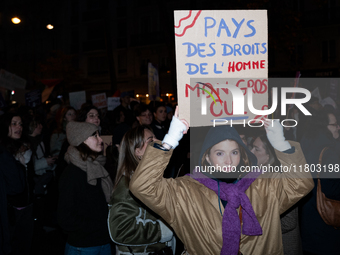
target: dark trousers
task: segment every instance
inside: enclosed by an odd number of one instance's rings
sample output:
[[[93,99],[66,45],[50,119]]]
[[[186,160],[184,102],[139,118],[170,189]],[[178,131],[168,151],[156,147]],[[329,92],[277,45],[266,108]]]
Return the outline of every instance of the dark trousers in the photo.
[[[12,253],[10,254],[17,255],[29,255],[30,253],[33,234],[34,225],[33,216],[33,205],[30,205],[20,210],[13,208],[12,212],[14,217],[10,227],[11,233],[11,239]]]

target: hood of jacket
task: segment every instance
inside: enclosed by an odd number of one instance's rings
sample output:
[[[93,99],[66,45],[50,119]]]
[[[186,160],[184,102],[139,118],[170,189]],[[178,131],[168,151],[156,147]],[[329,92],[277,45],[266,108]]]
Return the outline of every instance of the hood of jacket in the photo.
[[[245,151],[247,154],[248,158],[251,163],[252,166],[257,165],[257,159],[255,155],[251,152],[243,142],[238,133],[233,127],[226,125],[222,125],[220,126],[212,127],[208,132],[205,138],[203,145],[201,149],[198,165],[201,167],[202,166],[201,162],[204,154],[207,150],[216,144],[228,139],[233,140],[238,143],[239,146],[243,147]],[[212,176],[208,173],[204,173],[206,176],[213,177],[220,179],[222,175],[224,176],[224,178],[229,178],[229,177],[233,178],[237,177],[241,174],[239,173],[234,174],[228,173],[228,177],[225,176],[225,173],[221,173],[223,175],[218,174],[212,174]],[[239,165],[239,167],[242,162],[242,160],[241,160]]]

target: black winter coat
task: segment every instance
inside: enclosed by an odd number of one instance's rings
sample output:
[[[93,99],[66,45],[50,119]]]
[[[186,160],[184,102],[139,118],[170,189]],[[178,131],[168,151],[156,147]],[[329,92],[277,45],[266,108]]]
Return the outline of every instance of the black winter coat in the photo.
[[[305,197],[301,212],[301,233],[303,250],[307,251],[314,254],[326,254],[331,255],[340,254],[340,229],[335,229],[324,222],[318,212],[316,206],[317,178],[317,173],[313,172],[315,186],[312,191]],[[321,133],[316,137],[312,139],[302,138],[301,143],[302,149],[309,167],[316,166],[318,163],[319,156],[323,148],[327,146],[329,149],[324,154],[322,160],[321,177],[325,177],[324,169],[328,173],[325,178],[321,178],[322,191],[326,197],[337,200],[340,200],[340,171],[339,173],[340,162],[339,158],[340,154],[340,143],[334,139],[329,137],[325,134]],[[329,166],[332,165],[334,169],[338,166],[338,172],[329,176]],[[328,166],[325,168],[322,166]]]
[[[8,254],[10,251],[10,238],[8,217],[7,206],[7,195],[13,195],[18,194],[23,192],[25,188],[25,167],[19,162],[3,147],[1,145],[0,150],[0,212],[0,255]]]

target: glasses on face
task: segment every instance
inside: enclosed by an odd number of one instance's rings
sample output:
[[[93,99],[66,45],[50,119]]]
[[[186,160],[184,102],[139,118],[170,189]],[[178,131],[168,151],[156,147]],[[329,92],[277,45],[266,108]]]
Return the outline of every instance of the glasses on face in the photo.
[[[337,127],[340,125],[337,123],[333,123],[335,124],[327,124],[335,127]]]
[[[88,114],[87,116],[92,119],[95,118],[99,118],[99,114]]]

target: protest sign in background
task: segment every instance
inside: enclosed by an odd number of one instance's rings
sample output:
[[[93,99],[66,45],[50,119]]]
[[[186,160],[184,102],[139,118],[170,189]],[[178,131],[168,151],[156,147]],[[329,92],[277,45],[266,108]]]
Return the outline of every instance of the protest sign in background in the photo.
[[[104,93],[99,93],[101,94],[92,95],[92,101],[93,105],[99,109],[105,108],[107,107],[107,103],[106,94]]]
[[[38,89],[36,90],[34,90],[27,93],[25,93],[25,102],[27,106],[35,108],[34,107],[41,105],[42,101],[42,95],[40,90]]]
[[[27,81],[24,79],[18,76],[3,69],[0,69],[0,87],[7,88],[5,89],[13,90],[17,88],[21,89],[25,89]]]
[[[80,106],[86,102],[86,92],[84,91],[78,91],[80,92],[75,92],[69,93],[69,95],[70,105],[76,109],[77,110],[78,110],[82,107]]]
[[[116,107],[120,105],[120,97],[108,97],[107,99],[108,111],[113,111]]]
[[[106,155],[106,151],[107,147],[112,145],[112,135],[107,135],[109,136],[100,136],[103,141],[103,153],[105,157]]]
[[[179,112],[180,118],[184,118],[191,122],[190,115],[194,111],[201,111],[201,104],[199,98],[203,96],[207,98],[208,112],[212,117],[212,111],[224,113],[218,117],[240,117],[232,113],[231,93],[226,90],[218,89],[211,89],[202,83],[208,83],[213,86],[226,84],[229,78],[235,78],[239,80],[249,78],[254,82],[245,82],[242,86],[245,98],[245,109],[244,118],[251,119],[257,117],[247,109],[247,92],[251,89],[257,96],[253,106],[258,110],[265,109],[268,102],[268,87],[265,80],[268,76],[267,10],[231,10],[229,11],[175,11],[176,64]],[[210,95],[202,89],[209,91],[216,99],[220,96],[222,103],[215,104]],[[209,126],[211,122],[206,123],[195,123],[194,126]],[[191,102],[191,100],[199,102],[198,104]],[[233,80],[235,87],[238,83]],[[225,110],[226,104],[229,110]],[[255,90],[256,82],[258,86]]]
[[[155,100],[160,97],[159,88],[159,76],[158,71],[156,67],[151,64],[153,63],[148,63],[148,84],[149,100]]]

